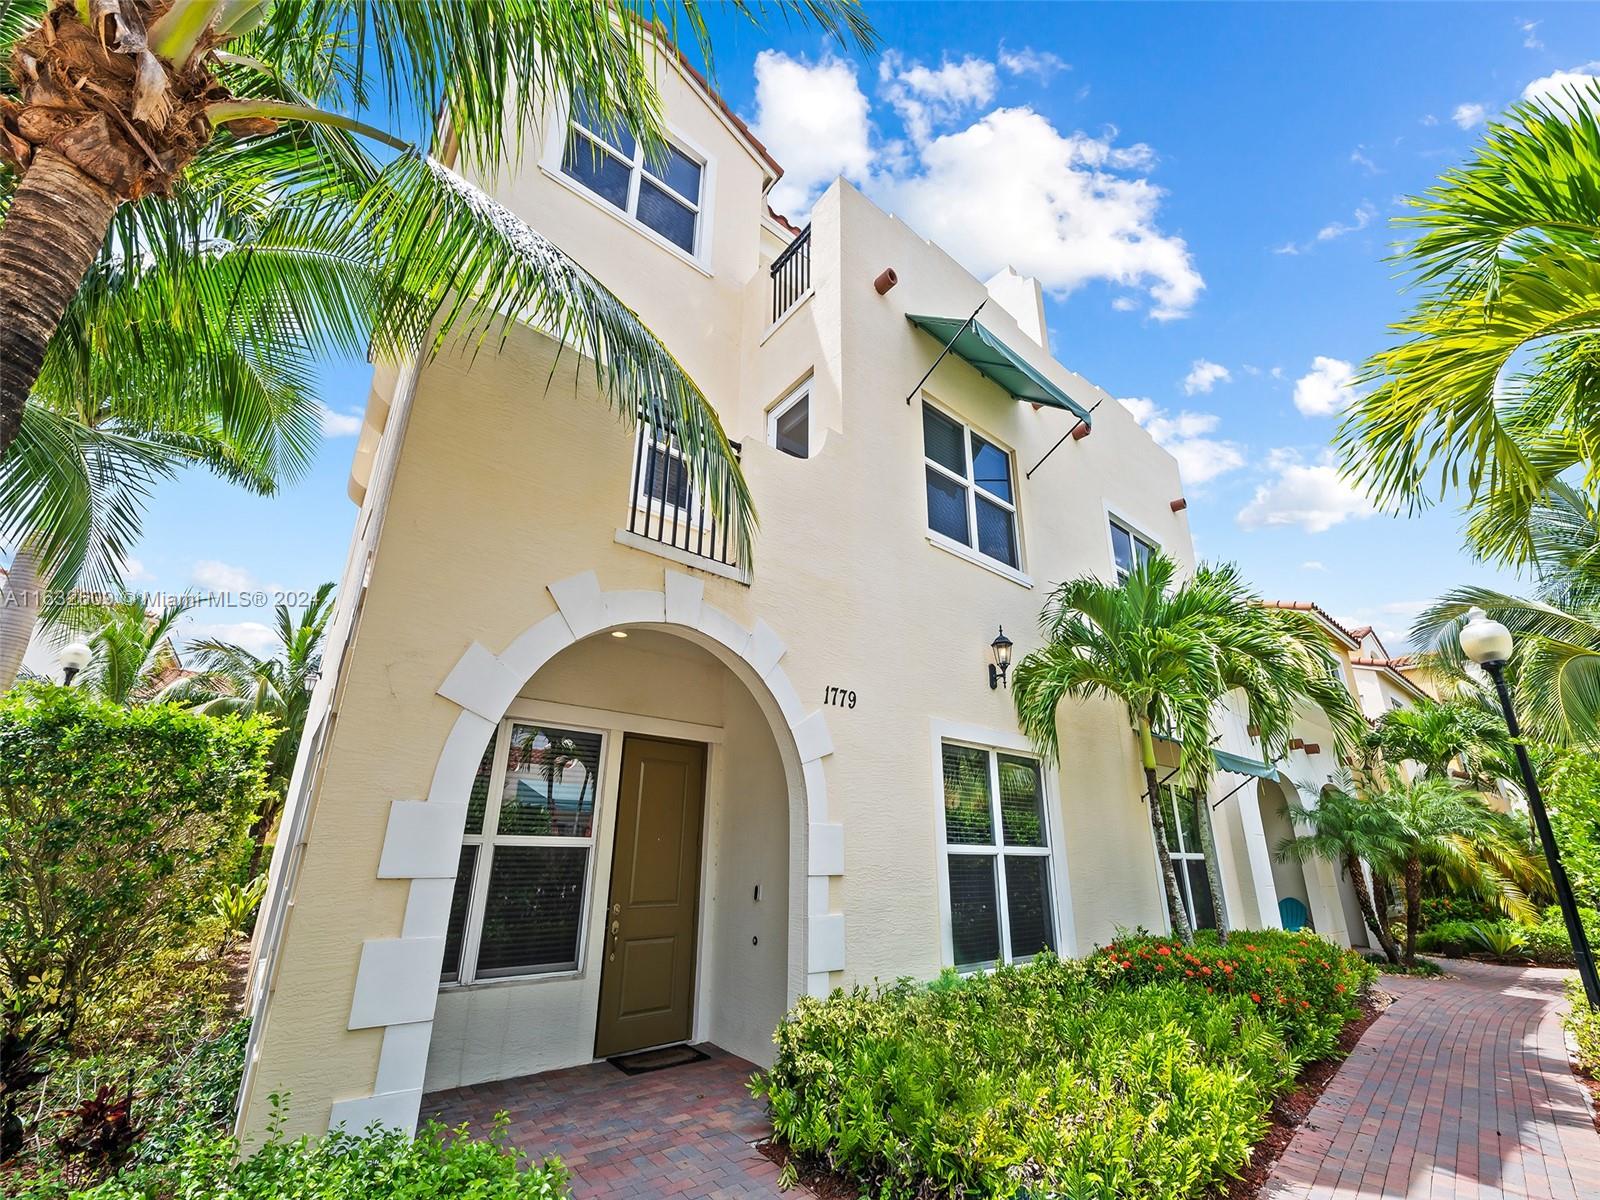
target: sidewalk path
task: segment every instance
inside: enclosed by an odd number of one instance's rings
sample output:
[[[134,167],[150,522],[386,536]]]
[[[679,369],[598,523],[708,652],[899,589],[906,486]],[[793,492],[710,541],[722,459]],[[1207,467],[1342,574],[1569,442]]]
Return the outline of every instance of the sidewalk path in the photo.
[[[1364,1200],[1380,1198],[1471,1200],[1506,1197],[1570,1200],[1600,1199],[1600,1144],[1583,1086],[1570,1071],[1561,1021],[1565,972],[1545,969],[1517,969],[1450,960],[1444,964],[1453,978],[1432,980],[1385,976],[1380,985],[1399,998],[1369,1030],[1326,1089],[1261,1190],[1262,1200]]]

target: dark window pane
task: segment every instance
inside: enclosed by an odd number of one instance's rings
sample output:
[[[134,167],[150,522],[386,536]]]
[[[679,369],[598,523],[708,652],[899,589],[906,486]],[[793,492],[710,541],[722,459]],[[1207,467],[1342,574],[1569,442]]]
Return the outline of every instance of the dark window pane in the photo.
[[[1155,551],[1149,543],[1136,537],[1133,538],[1135,557],[1136,562],[1141,566],[1147,563]]]
[[[700,200],[702,166],[674,147],[668,146],[666,150],[667,157],[665,164],[651,161],[647,158],[645,164],[647,170],[684,198],[697,205]]]
[[[1038,761],[1001,754],[998,761],[1003,837],[1006,845],[1039,847],[1046,845],[1044,818],[1042,780]]]
[[[588,847],[516,846],[499,845],[494,848],[477,963],[477,977],[575,969]]]
[[[1186,875],[1191,901],[1191,920],[1194,926],[1201,929],[1215,928],[1217,924],[1215,909],[1205,862],[1199,859],[1187,859],[1175,864]]]
[[[512,727],[497,833],[519,835],[588,837],[592,832],[601,739],[597,734],[518,724]]]
[[[685,510],[689,507],[689,472],[682,460],[660,444],[653,444],[645,457],[642,469],[645,475],[638,492],[654,501]]]
[[[1133,568],[1133,551],[1131,535],[1120,526],[1113,523],[1110,528],[1115,564],[1119,572],[1130,572]]]
[[[1013,959],[1026,958],[1046,949],[1054,949],[1053,925],[1047,857],[1040,855],[1029,856],[1007,855],[1005,861],[1007,908]]]
[[[1174,849],[1180,849],[1187,853],[1198,853],[1201,849],[1198,826],[1198,808],[1194,794],[1172,792],[1173,804],[1177,834],[1172,843]]]
[[[984,554],[1015,569],[1019,564],[1015,532],[1014,514],[980,495],[976,499],[976,512],[978,539],[978,549]]]
[[[569,138],[562,165],[564,172],[618,208],[626,211],[631,171],[631,166],[606,151],[596,142],[574,131]]]
[[[992,964],[999,960],[999,930],[994,856],[952,854],[948,856],[951,900],[952,937],[955,965],[963,970]]]
[[[621,153],[622,158],[632,161],[636,141],[630,132],[618,122],[607,122],[600,119],[587,98],[580,98],[574,103],[572,119],[585,129],[607,142]]]
[[[481,834],[498,739],[498,730],[491,737],[473,779],[470,791],[466,827],[466,833]]]
[[[775,445],[780,451],[802,459],[809,456],[809,394],[793,403],[775,418]]]
[[[947,843],[955,845],[994,845],[994,837],[988,769],[988,752],[947,744],[943,748],[943,789]]]
[[[963,478],[967,476],[962,426],[925,404],[923,408],[923,422],[925,457],[939,463]]]
[[[929,466],[926,470],[929,525],[931,529],[965,545],[971,545],[968,530],[966,488]]]
[[[696,213],[647,178],[640,182],[637,210],[638,220],[684,250],[693,253],[695,245]]]
[[[454,982],[460,978],[460,963],[468,905],[472,891],[474,871],[479,847],[475,845],[464,845],[461,850],[452,896],[451,908],[448,920],[441,976],[441,982]]]
[[[1010,468],[1010,458],[1007,453],[974,434],[972,438],[974,480],[980,488],[1009,503],[1013,502]]]

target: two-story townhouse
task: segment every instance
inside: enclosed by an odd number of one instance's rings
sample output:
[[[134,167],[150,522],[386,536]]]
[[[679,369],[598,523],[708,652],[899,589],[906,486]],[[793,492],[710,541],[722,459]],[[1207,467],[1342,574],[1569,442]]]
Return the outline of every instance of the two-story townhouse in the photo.
[[[1043,762],[1020,733],[995,660],[1001,630],[1025,654],[1050,584],[1089,571],[1110,577],[1153,547],[1194,564],[1176,465],[1116,402],[1052,358],[1038,285],[1007,271],[986,284],[842,180],[825,191],[803,232],[770,214],[764,197],[779,170],[745,127],[674,56],[661,55],[658,76],[674,158],[652,167],[629,137],[588,129],[581,111],[551,113],[525,164],[484,186],[595,273],[652,327],[697,379],[736,442],[761,521],[751,563],[729,553],[657,431],[627,432],[573,354],[536,327],[516,326],[502,345],[376,375],[350,484],[359,512],[327,655],[275,856],[250,979],[253,1023],[239,1127],[258,1137],[274,1093],[289,1095],[289,1130],[415,1124],[423,1092],[556,1068],[663,1044],[706,1040],[757,1062],[770,1061],[772,1029],[796,998],[844,985],[1091,949],[1124,926],[1166,927],[1136,747],[1123,712],[1105,703],[1063,708],[1060,763]],[[1217,859],[1234,924],[1278,923],[1249,880],[1266,846],[1249,772],[1219,775]],[[1186,899],[1201,922],[1213,903],[1192,833],[1183,834]],[[1191,832],[1210,804],[1173,814]]]

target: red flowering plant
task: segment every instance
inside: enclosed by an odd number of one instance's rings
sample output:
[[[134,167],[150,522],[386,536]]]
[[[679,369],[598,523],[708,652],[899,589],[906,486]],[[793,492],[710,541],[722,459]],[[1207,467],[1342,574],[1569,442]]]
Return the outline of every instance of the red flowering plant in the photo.
[[[1171,984],[1200,988],[1217,995],[1246,998],[1280,1028],[1290,1052],[1300,1061],[1311,1061],[1332,1054],[1344,1025],[1359,1015],[1359,998],[1377,976],[1374,967],[1360,956],[1307,931],[1292,933],[1273,930],[1235,932],[1225,948],[1213,936],[1202,933],[1191,947],[1177,940],[1142,933],[1121,937],[1092,956],[1092,970],[1100,979],[1131,987]]]

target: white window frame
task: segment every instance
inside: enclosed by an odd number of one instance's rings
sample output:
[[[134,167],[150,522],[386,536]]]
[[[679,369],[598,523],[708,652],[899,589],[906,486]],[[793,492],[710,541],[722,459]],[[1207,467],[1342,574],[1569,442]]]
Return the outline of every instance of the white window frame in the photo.
[[[809,403],[812,398],[812,387],[813,377],[808,375],[805,379],[785,394],[767,411],[767,441],[774,449],[778,449],[778,420],[798,404],[804,402],[808,404],[806,416],[806,436],[807,452],[804,458],[809,460],[812,450],[815,425],[813,410]]]
[[[636,426],[631,464],[628,496],[634,511],[641,513],[648,519],[664,515],[669,519],[675,519],[681,528],[683,524],[693,525],[698,519],[703,507],[699,491],[694,487],[686,466],[682,466],[684,457],[682,451],[674,445],[655,436],[652,428],[646,421],[639,421]],[[642,491],[643,483],[640,472],[647,472],[656,450],[664,453],[669,460],[678,462],[685,476],[684,486],[687,498],[687,507]],[[642,445],[648,437],[652,445],[652,452],[646,455]]]
[[[1177,820],[1175,809],[1179,791],[1171,782],[1161,784],[1158,791],[1161,796],[1172,798],[1163,810],[1164,826],[1183,849],[1168,849],[1191,930],[1199,928],[1194,904],[1186,873],[1180,869],[1180,864],[1193,861],[1205,868],[1206,860],[1203,847],[1190,849],[1184,843],[1181,825]],[[1209,798],[1202,795],[1195,798],[1198,820],[1210,820]],[[1165,881],[1160,870],[1159,847],[1157,847],[1157,879],[1162,911],[1166,911]],[[1212,900],[1214,913],[1220,914],[1224,901],[1214,894]],[[1210,887],[1210,875],[1207,871],[1207,882]]]
[[[927,536],[933,543],[1030,585],[1026,575],[1019,502],[1020,490],[1016,470],[1016,454],[1010,447],[924,395],[921,402],[936,413],[956,424],[962,431],[965,478],[928,456],[925,433],[923,439],[923,464],[963,487],[966,499],[967,525],[970,542],[961,542],[933,528],[927,512],[927,486],[925,472],[920,479]],[[985,553],[978,546],[976,482],[974,476],[972,436],[977,436],[1006,455],[1012,493],[1018,502],[1008,502],[983,488],[984,498],[1010,513],[1018,562],[1014,565]]]
[[[935,722],[933,734],[934,787],[943,965],[971,974],[1001,965],[1028,962],[1035,956],[1012,957],[1008,898],[1005,886],[1005,854],[1046,858],[1049,889],[1049,909],[1055,953],[1066,958],[1075,950],[1070,911],[1065,893],[1066,884],[1053,814],[1055,794],[1045,762],[1028,743],[975,730]],[[995,880],[1001,956],[996,962],[962,967],[955,959],[948,857],[953,853],[996,858]],[[950,844],[944,816],[943,753],[946,744],[981,751],[987,754],[992,826],[997,841],[992,845]],[[998,761],[1000,754],[1033,760],[1039,766],[1044,847],[1006,846],[1000,807]]]
[[[1133,548],[1134,563],[1138,564],[1138,547],[1142,543],[1152,555],[1161,553],[1161,544],[1131,522],[1107,510],[1107,543],[1114,575],[1119,584],[1126,579],[1129,573],[1121,568],[1116,559],[1115,542],[1113,528],[1120,529],[1129,535]]]
[[[713,178],[712,159],[672,129],[664,140],[700,167],[700,196],[693,201],[649,170],[642,143],[636,136],[633,154],[629,157],[605,135],[582,124],[570,108],[561,115],[543,165],[547,172],[664,247],[704,268],[709,257],[707,223],[711,206],[707,195]],[[567,141],[574,131],[592,140],[613,157],[629,165],[630,174],[625,208],[620,209],[610,201],[564,170]],[[638,218],[637,209],[641,177],[647,177],[694,213],[694,245],[686,250]]]
[[[606,757],[609,749],[610,730],[568,722],[507,715],[496,727],[494,756],[480,833],[463,832],[462,845],[477,845],[456,980],[439,982],[441,989],[466,987],[479,983],[570,978],[584,974],[597,847],[604,799]],[[494,848],[501,846],[548,846],[565,849],[586,848],[587,854],[573,967],[557,970],[494,974],[479,980],[477,966]],[[599,736],[600,745],[593,788],[594,808],[588,837],[536,835],[502,835],[491,832],[497,827],[510,748],[512,726],[520,725],[569,730]]]

